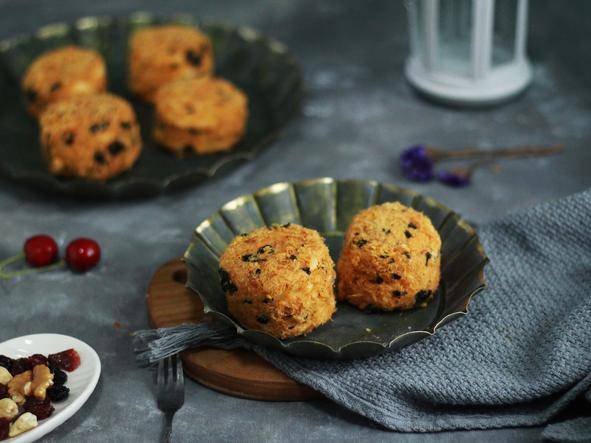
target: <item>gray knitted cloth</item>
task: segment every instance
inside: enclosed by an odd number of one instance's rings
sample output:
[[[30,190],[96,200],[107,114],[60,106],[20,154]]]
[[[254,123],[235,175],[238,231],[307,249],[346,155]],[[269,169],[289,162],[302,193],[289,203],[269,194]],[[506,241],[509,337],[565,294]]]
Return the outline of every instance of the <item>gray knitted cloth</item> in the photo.
[[[279,352],[257,347],[255,351],[292,378],[313,388],[339,404],[393,430],[412,432],[542,425],[553,421],[544,431],[545,438],[569,441],[591,440],[591,416],[556,422],[556,416],[577,398],[586,397],[591,407],[591,190],[558,201],[545,204],[511,215],[479,228],[479,236],[491,261],[486,270],[488,288],[473,299],[469,314],[439,330],[435,335],[397,352],[390,352],[374,358],[352,361],[322,361],[292,357]],[[226,340],[225,346],[245,345],[237,341]]]

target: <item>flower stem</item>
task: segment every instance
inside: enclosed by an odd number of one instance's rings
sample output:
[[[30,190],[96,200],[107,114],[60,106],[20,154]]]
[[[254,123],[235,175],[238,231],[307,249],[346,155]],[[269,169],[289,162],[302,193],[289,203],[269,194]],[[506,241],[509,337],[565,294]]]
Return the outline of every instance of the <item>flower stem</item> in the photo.
[[[0,279],[6,280],[10,280],[17,277],[33,273],[44,272],[57,269],[64,267],[65,263],[63,260],[57,262],[47,266],[35,268],[25,268],[18,270],[10,272],[5,271],[5,268],[12,264],[24,259],[24,253],[19,254],[0,261]]]
[[[565,147],[561,144],[546,146],[526,146],[511,148],[503,148],[486,150],[473,148],[469,148],[458,150],[444,150],[428,146],[429,154],[434,161],[470,159],[487,159],[489,160],[503,158],[515,158],[538,157],[553,155],[563,152]]]

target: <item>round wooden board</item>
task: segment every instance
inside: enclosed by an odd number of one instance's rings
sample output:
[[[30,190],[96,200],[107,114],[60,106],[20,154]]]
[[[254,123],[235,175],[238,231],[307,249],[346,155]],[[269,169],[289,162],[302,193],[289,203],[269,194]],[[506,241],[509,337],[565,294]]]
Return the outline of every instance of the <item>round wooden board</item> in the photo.
[[[300,384],[289,378],[253,352],[245,350],[225,350],[210,348],[201,348],[184,352],[182,357],[186,374],[191,378],[206,386],[224,393],[245,398],[272,401],[299,401],[308,399],[319,398],[320,394],[308,387]],[[179,258],[162,265],[154,274],[148,288],[147,305],[150,323],[157,328],[174,326],[185,323],[198,323],[206,320],[202,304],[198,296],[185,287],[187,273],[184,265]]]

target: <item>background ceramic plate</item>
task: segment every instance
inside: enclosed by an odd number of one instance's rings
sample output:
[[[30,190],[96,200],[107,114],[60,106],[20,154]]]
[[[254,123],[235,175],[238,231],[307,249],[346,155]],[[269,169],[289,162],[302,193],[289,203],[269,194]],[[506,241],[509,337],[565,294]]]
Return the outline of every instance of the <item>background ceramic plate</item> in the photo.
[[[299,108],[302,96],[302,78],[300,70],[283,45],[260,35],[252,29],[215,24],[202,24],[201,28],[212,38],[215,54],[216,74],[229,79],[239,86],[248,94],[250,115],[245,138],[230,152],[179,159],[158,147],[151,141],[152,113],[151,107],[133,98],[126,87],[126,48],[129,35],[137,28],[151,24],[167,22],[194,23],[192,17],[182,16],[167,20],[155,18],[145,13],[138,13],[128,18],[92,17],[83,18],[72,24],[53,24],[40,29],[36,35],[16,37],[0,43],[0,172],[8,178],[43,190],[84,197],[116,197],[153,196],[169,189],[195,184],[204,179],[254,157],[258,151],[276,137],[283,126]],[[68,179],[59,179],[48,173],[39,148],[37,123],[26,114],[19,86],[22,74],[33,58],[45,51],[66,44],[77,44],[97,50],[105,57],[108,68],[109,90],[132,101],[142,128],[144,148],[139,160],[132,170],[105,183]]]
[[[279,183],[233,200],[205,220],[196,228],[193,240],[184,256],[188,271],[188,286],[199,294],[205,306],[205,311],[236,328],[237,332],[254,343],[275,348],[300,356],[316,358],[358,358],[377,354],[387,349],[403,347],[435,332],[438,327],[465,313],[472,296],[484,287],[484,269],[487,259],[474,229],[451,210],[432,199],[393,185],[369,181],[324,178],[294,183]],[[232,319],[227,309],[225,296],[220,287],[218,272],[219,258],[228,244],[236,235],[265,225],[295,223],[317,230],[325,237],[333,259],[337,262],[344,234],[353,216],[364,208],[389,201],[398,201],[425,213],[437,229],[442,239],[442,282],[436,295],[426,308],[392,313],[362,311],[341,302],[332,321],[304,336],[281,340],[263,332],[244,329]]]
[[[71,389],[69,397],[65,402],[53,403],[56,411],[47,419],[39,421],[39,426],[16,437],[4,441],[8,443],[27,443],[37,440],[62,424],[72,416],[83,406],[94,390],[100,377],[101,367],[100,359],[95,351],[85,343],[75,338],[57,334],[36,334],[16,338],[0,343],[0,354],[13,358],[27,357],[33,354],[39,353],[45,355],[73,348],[81,355],[81,365],[77,370],[67,373],[68,379],[66,386]]]

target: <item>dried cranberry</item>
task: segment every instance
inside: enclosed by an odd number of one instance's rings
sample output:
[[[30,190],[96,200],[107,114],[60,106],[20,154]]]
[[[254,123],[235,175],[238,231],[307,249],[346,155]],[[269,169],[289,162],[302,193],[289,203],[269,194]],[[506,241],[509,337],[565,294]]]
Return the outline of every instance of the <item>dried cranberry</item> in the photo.
[[[0,366],[4,367],[5,368],[10,372],[13,364],[13,359],[4,355],[0,355]]]
[[[38,420],[42,420],[50,417],[54,410],[54,408],[51,404],[49,398],[44,399],[46,400],[41,400],[34,397],[28,397],[23,407],[25,412],[29,412],[36,416]]]
[[[47,358],[43,355],[39,354],[35,354],[28,357],[28,358],[30,365],[32,368],[38,365],[47,365]]]
[[[4,440],[8,438],[9,434],[10,424],[10,420],[1,418],[3,419],[0,419],[0,440]]]
[[[28,359],[29,358],[21,358],[14,361],[12,366],[11,373],[14,376],[32,369],[31,365]]]
[[[70,349],[56,354],[51,354],[47,357],[50,364],[58,368],[69,372],[73,371],[79,367],[81,363],[80,357],[78,353],[74,349]]]
[[[69,388],[68,388],[64,386],[53,386],[49,388],[48,388],[46,392],[50,400],[54,402],[59,402],[63,401],[67,399],[69,395]]]
[[[54,366],[50,366],[50,370],[53,374],[54,378],[53,377],[53,382],[55,386],[59,386],[64,385],[67,381],[68,377],[66,373],[60,369]]]
[[[5,385],[0,384],[0,399],[7,398],[9,397],[8,391],[8,387]]]

